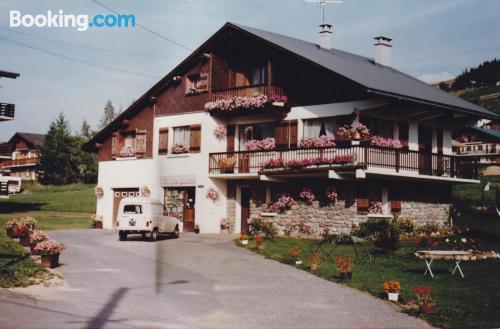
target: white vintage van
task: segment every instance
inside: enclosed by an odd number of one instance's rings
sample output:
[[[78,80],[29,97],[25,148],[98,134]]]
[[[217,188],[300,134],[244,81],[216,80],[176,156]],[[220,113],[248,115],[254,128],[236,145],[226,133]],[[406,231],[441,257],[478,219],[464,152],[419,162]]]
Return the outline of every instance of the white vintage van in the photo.
[[[168,234],[175,238],[179,238],[179,221],[176,217],[163,216],[163,204],[158,200],[146,197],[128,197],[122,199],[119,204],[117,226],[119,233],[119,239],[124,242],[127,238],[128,234],[140,234],[152,241],[157,240],[158,234]]]

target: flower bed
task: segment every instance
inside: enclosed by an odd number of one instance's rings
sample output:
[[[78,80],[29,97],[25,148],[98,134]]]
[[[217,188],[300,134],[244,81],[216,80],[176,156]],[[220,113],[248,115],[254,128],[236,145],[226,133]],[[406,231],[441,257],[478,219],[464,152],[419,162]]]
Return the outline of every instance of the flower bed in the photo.
[[[370,141],[371,145],[375,145],[375,146],[399,149],[403,148],[403,146],[399,139],[386,138],[379,136],[372,136]]]
[[[189,147],[186,146],[180,143],[177,143],[172,146],[172,153],[175,154],[180,154],[189,153]]]
[[[207,111],[212,112],[217,111],[230,112],[242,109],[252,110],[265,108],[264,107],[268,101],[267,96],[260,94],[262,95],[254,96],[242,97],[238,96],[232,97],[228,99],[222,99],[205,103],[204,107]]]
[[[261,169],[277,169],[279,168],[296,170],[301,169],[312,166],[327,165],[336,165],[338,164],[343,165],[355,162],[354,161],[354,157],[351,155],[344,155],[340,156],[336,156],[331,158],[316,157],[318,158],[308,158],[301,160],[292,160],[285,162],[280,159],[271,159],[261,164]]]
[[[250,151],[267,150],[271,150],[275,149],[276,144],[274,138],[266,138],[262,140],[251,140],[246,143],[246,149]]]
[[[298,147],[301,148],[319,148],[334,147],[335,145],[334,141],[336,137],[332,136],[323,135],[318,137],[304,138],[300,141]]]

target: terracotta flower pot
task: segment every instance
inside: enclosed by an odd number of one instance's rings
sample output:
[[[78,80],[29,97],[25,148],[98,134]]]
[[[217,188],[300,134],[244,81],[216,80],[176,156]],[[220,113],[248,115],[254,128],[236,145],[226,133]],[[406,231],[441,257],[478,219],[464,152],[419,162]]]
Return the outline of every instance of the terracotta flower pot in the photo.
[[[95,224],[95,228],[98,229],[102,229],[103,227],[103,222],[101,221],[96,221]]]
[[[428,305],[420,305],[419,309],[422,314],[433,314],[434,312],[434,306],[430,304]]]
[[[41,256],[41,264],[46,267],[51,269],[59,266],[59,255],[61,254],[57,253],[59,254],[54,254],[45,256]]]
[[[15,238],[19,237],[14,231],[13,229],[6,229],[6,235],[10,238]]]
[[[23,235],[19,237],[20,241],[20,244],[24,247],[30,247],[30,239],[29,235]]]
[[[30,252],[32,255],[36,255],[39,253],[35,251],[35,246],[36,248],[37,243],[30,243]]]
[[[316,271],[314,270],[318,270],[319,266],[317,263],[312,263],[310,266],[311,270]]]
[[[351,280],[352,278],[352,272],[341,272],[340,275],[341,279],[346,280]]]

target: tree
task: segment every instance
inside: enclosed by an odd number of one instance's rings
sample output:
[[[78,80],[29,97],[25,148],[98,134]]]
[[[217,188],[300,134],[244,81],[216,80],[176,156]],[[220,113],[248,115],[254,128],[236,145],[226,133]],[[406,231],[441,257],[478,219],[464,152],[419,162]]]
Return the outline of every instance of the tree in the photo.
[[[70,128],[70,124],[61,112],[57,119],[53,120],[46,135],[44,142],[40,148],[40,163],[39,167],[40,181],[43,184],[51,184],[60,185],[73,183],[77,182],[79,178],[78,157],[79,150],[78,145],[78,139],[71,135]]]
[[[108,100],[104,108],[104,113],[102,118],[101,119],[99,128],[101,129],[105,127],[115,119],[117,115],[113,106],[111,100]]]
[[[92,131],[90,124],[84,119],[81,127],[80,134],[86,141],[91,139],[95,133],[96,132]]]

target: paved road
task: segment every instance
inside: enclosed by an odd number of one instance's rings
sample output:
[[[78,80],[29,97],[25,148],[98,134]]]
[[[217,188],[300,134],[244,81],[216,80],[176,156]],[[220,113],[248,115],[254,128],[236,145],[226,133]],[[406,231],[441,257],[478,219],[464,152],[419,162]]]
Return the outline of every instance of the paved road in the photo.
[[[0,290],[0,328],[345,328],[428,327],[425,322],[401,313],[392,305],[355,290],[318,278],[303,271],[272,261],[233,245],[229,235],[184,235],[178,240],[166,239],[153,243],[137,239],[119,243],[116,233],[100,230],[54,231],[51,236],[64,242],[68,248],[61,256],[62,266],[58,269],[64,277],[64,284],[49,288],[41,286]]]

